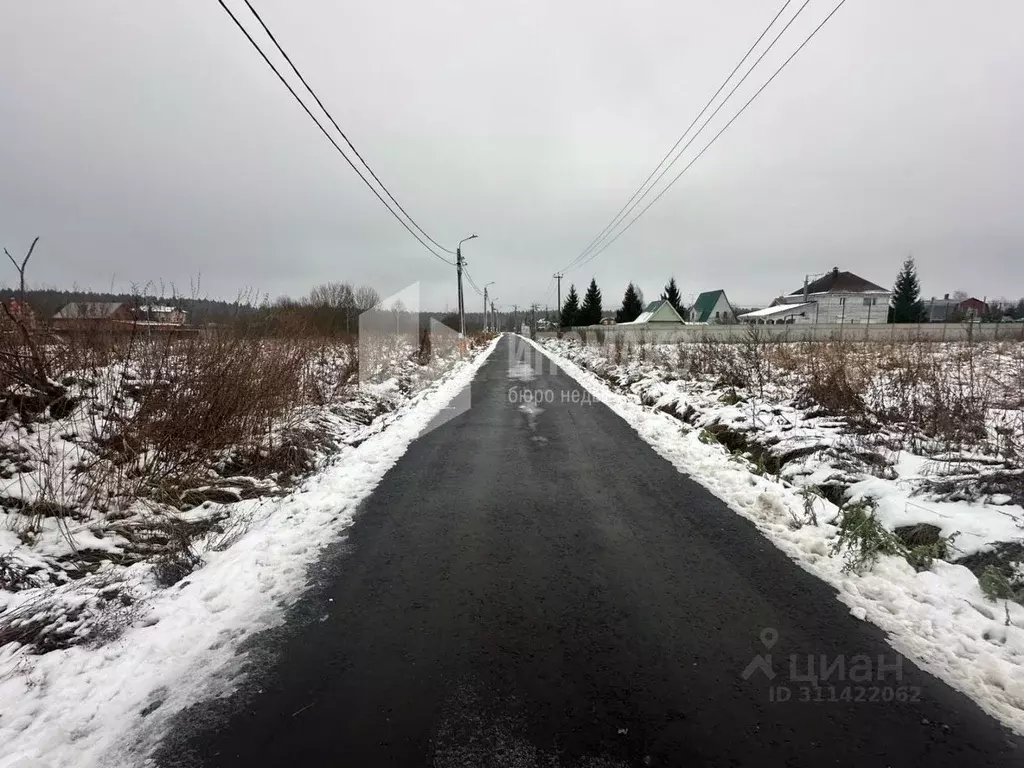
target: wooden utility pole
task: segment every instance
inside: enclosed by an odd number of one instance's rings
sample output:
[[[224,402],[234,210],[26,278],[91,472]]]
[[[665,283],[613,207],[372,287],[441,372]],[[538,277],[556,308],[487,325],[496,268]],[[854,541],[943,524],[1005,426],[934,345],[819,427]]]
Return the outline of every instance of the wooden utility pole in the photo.
[[[561,297],[561,280],[563,277],[563,273],[557,273],[553,276],[557,279],[557,308],[556,310],[557,322],[559,329],[561,326],[561,310],[562,306]]]
[[[460,323],[460,333],[464,338],[466,333],[465,322],[465,310],[462,278],[464,261],[461,255],[461,244],[469,240],[477,238],[475,233],[465,238],[458,242],[456,253],[456,261],[458,285],[458,308]]]
[[[484,290],[484,306],[482,318],[483,318],[483,330],[485,333],[489,330],[488,323],[488,317],[487,313],[488,307],[488,287],[489,286],[485,285]]]
[[[466,332],[465,325],[465,319],[463,297],[463,286],[462,282],[463,266],[463,262],[461,254],[461,243],[457,248],[457,259],[456,263],[457,269],[458,291],[458,311],[459,317],[460,335],[464,337]]]

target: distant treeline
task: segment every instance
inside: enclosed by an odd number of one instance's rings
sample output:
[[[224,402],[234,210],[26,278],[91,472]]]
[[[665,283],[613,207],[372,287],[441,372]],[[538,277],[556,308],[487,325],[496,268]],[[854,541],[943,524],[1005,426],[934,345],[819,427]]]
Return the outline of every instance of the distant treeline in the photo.
[[[358,331],[359,315],[380,302],[378,291],[366,286],[354,288],[344,283],[328,283],[317,287],[301,298],[282,297],[258,300],[245,296],[233,302],[213,299],[198,299],[126,293],[40,289],[26,290],[25,299],[38,321],[46,323],[65,305],[76,303],[122,302],[132,305],[164,305],[173,306],[188,312],[188,325],[201,326],[257,322],[273,329],[293,331],[304,329],[327,334],[353,334]],[[458,314],[447,312],[420,312],[420,326],[426,328],[431,317],[458,331],[459,323]],[[483,314],[478,312],[466,314],[467,333],[479,331],[483,326]],[[17,288],[0,287],[0,302],[20,298]],[[503,314],[501,321],[502,329],[511,329],[512,317]]]

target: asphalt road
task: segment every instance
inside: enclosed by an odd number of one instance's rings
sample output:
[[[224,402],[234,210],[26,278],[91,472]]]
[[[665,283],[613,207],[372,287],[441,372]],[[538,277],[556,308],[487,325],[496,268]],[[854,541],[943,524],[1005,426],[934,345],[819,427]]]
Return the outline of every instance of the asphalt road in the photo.
[[[831,588],[800,569],[719,500],[675,470],[605,406],[571,401],[582,389],[530,350],[534,380],[529,366],[510,366],[511,339],[505,338],[472,383],[472,409],[417,439],[362,508],[346,540],[331,548],[285,628],[264,636],[251,648],[249,683],[234,698],[195,706],[183,716],[159,755],[162,766],[602,766],[1021,766],[1024,745],[966,698],[896,654],[877,629],[850,616]],[[859,663],[857,676],[813,686],[802,679],[810,654],[827,665]],[[508,401],[513,385],[554,393],[538,410]],[[747,666],[770,652],[772,680],[764,667]],[[787,659],[798,657],[796,676]]]

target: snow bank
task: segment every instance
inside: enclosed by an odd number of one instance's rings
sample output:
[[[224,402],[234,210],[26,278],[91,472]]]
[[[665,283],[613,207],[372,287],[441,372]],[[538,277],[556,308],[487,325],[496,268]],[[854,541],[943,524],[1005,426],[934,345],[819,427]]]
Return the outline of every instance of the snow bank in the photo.
[[[244,638],[281,622],[285,608],[303,592],[307,569],[325,545],[336,539],[350,523],[360,501],[370,494],[421,431],[465,388],[496,345],[496,340],[470,361],[463,362],[450,374],[402,407],[388,428],[340,454],[330,467],[306,481],[300,490],[282,499],[242,501],[235,504],[235,517],[240,516],[239,504],[246,505],[252,526],[224,551],[210,551],[206,564],[174,588],[152,594],[148,612],[118,640],[98,648],[74,647],[36,657],[10,646],[0,650],[0,768],[49,768],[107,766],[138,763],[156,742],[173,714],[202,698],[230,691],[239,669],[238,645]]]

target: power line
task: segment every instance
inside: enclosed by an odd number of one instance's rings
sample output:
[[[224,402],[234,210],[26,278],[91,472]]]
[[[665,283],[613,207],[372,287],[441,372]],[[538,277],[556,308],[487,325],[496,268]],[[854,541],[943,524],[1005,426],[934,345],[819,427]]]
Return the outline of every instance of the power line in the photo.
[[[463,262],[463,274],[467,279],[470,285],[478,295],[483,296],[483,292],[477,285],[469,273],[465,265],[465,262]]]
[[[435,240],[417,223],[392,194],[355,147],[309,84],[258,12],[253,6],[249,0],[244,0],[246,5],[309,93],[355,155],[366,168],[388,197],[424,237],[440,249],[452,255],[456,255],[454,251],[446,248]]]
[[[546,289],[543,295],[546,299],[551,293],[555,283],[555,276],[553,275],[550,279]]]
[[[635,208],[635,204],[630,208],[630,204],[635,201],[640,202],[637,198],[639,194],[641,200],[649,193],[649,189],[642,195],[640,194],[662,166],[669,158],[690,131],[707,110],[766,35],[793,0],[786,1],[729,74],[669,150],[613,218],[605,227],[563,271],[570,269],[585,256],[612,230]],[[651,186],[652,188],[661,177],[660,175]],[[699,130],[691,140],[700,134]],[[799,15],[799,10],[793,18]],[[771,44],[766,51],[771,50]],[[728,95],[723,103],[729,99]],[[680,153],[686,150],[685,146]]]
[[[581,266],[590,261],[609,247],[637,221],[678,181],[680,177],[694,165],[700,158],[758,97],[834,15],[845,4],[846,0],[841,0],[818,26],[810,33],[798,47],[776,70],[772,75],[747,101],[740,109],[681,171],[623,228],[610,239],[577,266]]]
[[[372,192],[398,222],[422,245],[434,256],[439,259],[450,265],[454,265],[454,263],[435,251],[409,226],[387,202],[353,162],[300,97],[244,26],[235,15],[228,7],[223,0],[218,0],[219,4],[228,15],[249,42],[256,50],[297,102],[339,153],[356,173],[363,182]],[[430,242],[434,242],[428,235],[427,237]]]

